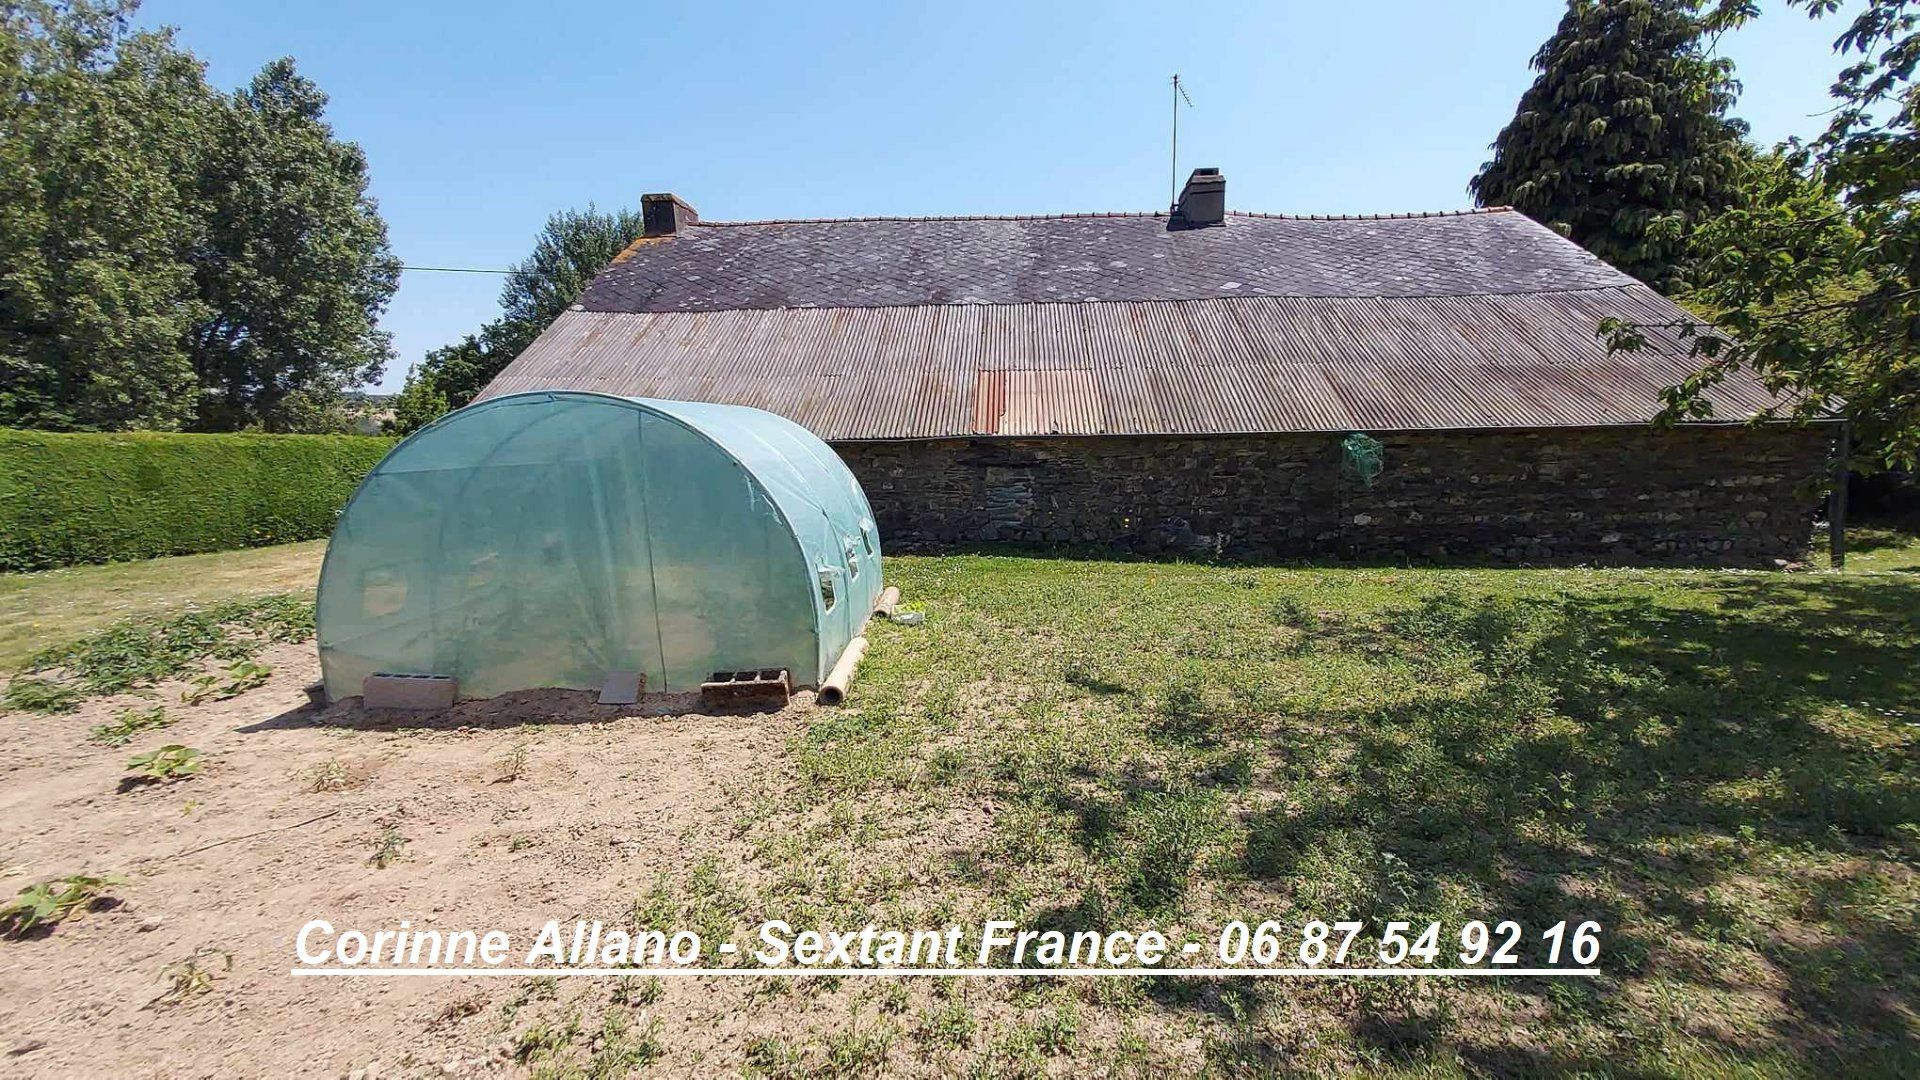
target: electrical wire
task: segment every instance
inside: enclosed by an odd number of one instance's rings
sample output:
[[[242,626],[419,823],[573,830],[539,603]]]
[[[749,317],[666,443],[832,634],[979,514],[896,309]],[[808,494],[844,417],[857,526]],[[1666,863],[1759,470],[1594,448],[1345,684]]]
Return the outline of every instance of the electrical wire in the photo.
[[[402,271],[432,271],[432,273],[513,273],[513,271],[490,271],[490,269],[474,269],[474,267],[408,267],[403,264]]]

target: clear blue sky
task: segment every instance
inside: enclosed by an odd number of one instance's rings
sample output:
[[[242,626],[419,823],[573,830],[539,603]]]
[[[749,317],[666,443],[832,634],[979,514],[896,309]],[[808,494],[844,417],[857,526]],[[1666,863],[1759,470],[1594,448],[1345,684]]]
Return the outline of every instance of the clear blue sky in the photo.
[[[1526,62],[1564,11],[1560,0],[1397,0],[1328,4],[881,4],[858,10],[822,4],[333,2],[310,5],[211,0],[148,0],[141,22],[173,25],[219,86],[234,87],[275,56],[289,55],[332,96],[329,116],[339,134],[364,146],[394,251],[408,264],[499,268],[524,256],[549,212],[560,208],[637,206],[642,192],[675,191],[710,219],[1162,209],[1167,202],[1169,74],[1180,72],[1196,106],[1181,115],[1181,169],[1212,164],[1226,171],[1231,209],[1335,214],[1464,208],[1466,183],[1532,77]],[[1762,143],[1817,129],[1838,62],[1829,52],[1840,22],[1813,23],[1774,0],[1765,18],[1720,43],[1746,87],[1739,109]],[[400,353],[382,386],[397,389],[409,364],[496,315],[496,276],[407,273],[384,321]]]

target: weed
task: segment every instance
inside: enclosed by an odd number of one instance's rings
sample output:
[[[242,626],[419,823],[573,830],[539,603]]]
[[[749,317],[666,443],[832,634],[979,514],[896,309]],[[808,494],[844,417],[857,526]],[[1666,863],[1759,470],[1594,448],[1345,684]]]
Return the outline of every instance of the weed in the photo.
[[[634,1007],[646,1007],[657,1003],[663,995],[665,987],[664,980],[657,976],[649,976],[642,978],[631,976],[620,976],[617,981],[612,998],[613,1003]]]
[[[923,1049],[958,1049],[971,1045],[977,1026],[974,1016],[964,1003],[952,1001],[925,1010],[921,1013],[915,1034]]]
[[[192,680],[188,690],[182,693],[182,701],[188,704],[199,704],[210,701],[227,700],[265,684],[273,673],[271,667],[253,660],[240,660],[228,666],[223,673],[205,673]]]
[[[44,713],[61,713],[74,711],[87,695],[82,688],[71,683],[21,675],[10,681],[0,702],[8,709]]]
[[[90,731],[89,740],[109,747],[124,745],[142,732],[170,726],[175,721],[167,715],[164,706],[154,706],[144,710],[129,709],[122,711],[113,723],[94,726]]]
[[[965,751],[956,747],[942,747],[928,757],[923,775],[928,783],[937,786],[951,784],[966,773],[969,759]]]
[[[581,1032],[581,1022],[577,1013],[570,1013],[558,1024],[545,1020],[537,1021],[516,1035],[513,1044],[513,1057],[522,1064],[553,1057],[571,1045]]]
[[[1122,851],[1117,861],[1126,868],[1125,893],[1134,906],[1147,913],[1167,912],[1177,906],[1187,889],[1201,855],[1223,829],[1216,798],[1210,792],[1195,790],[1143,793],[1127,811]]]
[[[1307,633],[1320,629],[1321,619],[1319,612],[1298,596],[1286,595],[1275,601],[1270,610],[1270,615],[1274,622]]]
[[[878,1011],[884,1014],[900,1014],[906,1011],[909,1001],[908,989],[904,981],[895,981],[883,985],[875,995],[875,1003]]]
[[[698,935],[706,948],[713,948],[732,937],[738,915],[744,910],[745,900],[737,889],[721,875],[717,858],[709,856],[693,867],[684,888],[676,889],[666,876],[659,877],[647,894],[635,898],[628,910],[627,919],[630,930],[661,930],[685,928]]]
[[[1196,664],[1187,664],[1166,685],[1159,701],[1159,710],[1162,721],[1169,730],[1182,733],[1196,733],[1204,729],[1208,716],[1205,688],[1205,674]]]
[[[12,937],[21,937],[43,927],[49,928],[106,901],[106,889],[125,883],[122,879],[109,875],[95,876],[76,874],[36,883],[21,889],[17,895],[0,908],[0,931]]]
[[[597,1040],[597,1048],[583,1070],[586,1080],[613,1080],[627,1076],[664,1056],[664,1049],[657,1035],[657,1020],[644,1016],[637,1032],[630,1027],[624,1014],[616,1010],[605,1013]]]
[[[188,778],[198,773],[203,765],[203,754],[197,749],[178,744],[170,744],[149,752],[137,755],[128,761],[127,770],[134,775],[128,779],[137,783],[161,782]]]
[[[825,1057],[829,1075],[840,1077],[852,1077],[878,1074],[882,1069],[897,1037],[899,1030],[886,1022],[863,1027],[857,1019],[847,1029],[830,1034],[825,1041]]]
[[[196,949],[186,957],[167,966],[162,972],[161,979],[168,984],[166,989],[152,1004],[166,1007],[181,1004],[193,997],[209,992],[218,975],[232,972],[234,955],[228,950],[204,946]],[[212,961],[219,961],[217,970]]]
[[[522,985],[518,993],[502,1005],[502,1013],[510,1022],[524,1006],[536,1000],[554,1000],[557,996],[557,980],[550,976],[539,976],[527,979]]]
[[[1018,1028],[1000,1038],[979,1058],[972,1063],[967,1074],[970,1080],[1036,1080],[1047,1075],[1047,1064],[1031,1029]]]
[[[529,749],[526,743],[518,743],[497,761],[495,766],[496,782],[509,783],[524,779],[529,774]]]
[[[403,857],[405,845],[410,841],[401,834],[396,826],[390,824],[384,826],[377,840],[369,861],[376,868],[386,868]]]
[[[209,660],[231,664],[250,659],[269,643],[305,640],[313,635],[313,608],[310,601],[288,594],[231,600],[169,616],[144,616],[123,620],[71,643],[46,649],[29,659],[23,671],[30,675],[49,675],[87,697],[122,693],[188,674]]]
[[[803,1049],[786,1040],[773,1036],[758,1036],[748,1042],[744,1050],[745,1064],[744,1074],[748,1077],[772,1080],[787,1080],[805,1075],[806,1056]]]
[[[1137,977],[1119,976],[1084,979],[1086,1000],[1100,1008],[1122,1010],[1136,1008],[1146,1000],[1144,980]]]
[[[304,789],[311,793],[334,792],[345,789],[349,783],[350,777],[345,765],[333,758],[310,767],[301,774],[300,781]]]
[[[507,849],[511,853],[516,853],[529,848],[533,846],[534,841],[530,838],[523,835],[514,835],[509,838]]]
[[[1062,1002],[1033,1025],[1035,1045],[1045,1054],[1058,1055],[1070,1051],[1080,1028],[1081,1018],[1077,1009],[1069,1002]]]

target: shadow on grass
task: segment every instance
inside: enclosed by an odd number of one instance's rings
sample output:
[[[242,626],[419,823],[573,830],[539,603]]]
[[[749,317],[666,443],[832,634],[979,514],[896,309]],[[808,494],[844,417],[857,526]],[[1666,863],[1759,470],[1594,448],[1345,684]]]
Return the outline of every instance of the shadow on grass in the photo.
[[[1425,679],[1413,704],[1265,718],[1257,784],[1283,796],[1246,817],[1236,873],[1296,898],[1302,918],[1404,919],[1436,908],[1439,895],[1470,896],[1479,909],[1461,918],[1514,919],[1530,932],[1524,964],[1545,964],[1537,931],[1563,919],[1603,925],[1602,980],[1575,990],[1546,979],[1500,980],[1560,1020],[1644,1029],[1584,1056],[1559,1048],[1450,1038],[1446,1024],[1412,1012],[1357,1011],[1348,1034],[1373,1057],[1413,1063],[1436,1054],[1500,1076],[1592,1068],[1624,1075],[1687,1072],[1671,1063],[1638,1068],[1619,1057],[1632,1042],[1680,1035],[1735,1064],[1777,1057],[1894,1072],[1916,1046],[1920,919],[1910,898],[1920,824],[1920,764],[1904,728],[1920,721],[1920,582],[1724,575],[1700,582],[1713,607],[1676,606],[1627,591],[1533,599],[1451,593],[1384,612],[1372,624],[1322,636],[1314,650],[1392,655]],[[1176,854],[1191,850],[1212,804],[1248,782],[1245,770],[1191,770],[1175,782],[1114,772],[1091,794],[1083,781],[1057,787],[1048,798],[1077,824],[1071,840],[1098,859],[1136,835],[1137,857],[1110,859],[1102,902],[1047,913],[1062,928],[1092,924],[1110,908],[1147,913],[1177,906],[1188,874]],[[1212,714],[1177,679],[1148,728],[1164,748],[1207,752],[1245,745],[1244,718]],[[1641,994],[1777,994],[1763,1038],[1690,1025],[1683,1004],[1665,1021],[1649,1020]],[[1288,1052],[1250,1027],[1224,1048],[1230,1058],[1257,1071]],[[1218,996],[1198,987],[1179,997],[1209,1009]]]
[[[1529,926],[1570,917],[1598,919],[1610,934],[1602,963],[1612,980],[1642,975],[1738,990],[1742,980],[1722,973],[1716,951],[1683,940],[1748,941],[1783,978],[1788,1017],[1775,1033],[1786,1044],[1870,1053],[1914,1038],[1914,912],[1888,890],[1860,882],[1863,858],[1894,856],[1911,867],[1915,823],[1920,821],[1920,774],[1908,743],[1878,719],[1920,702],[1920,588],[1834,579],[1810,587],[1787,579],[1716,580],[1717,610],[1675,609],[1629,594],[1535,602],[1441,597],[1388,615],[1388,632],[1466,652],[1482,681],[1472,690],[1430,695],[1413,708],[1334,717],[1359,735],[1349,785],[1334,785],[1306,814],[1267,817],[1248,836],[1248,870],[1285,876],[1328,830],[1360,829],[1428,881],[1466,884],[1486,900],[1489,918],[1512,917]],[[1791,912],[1794,930],[1778,910],[1741,910],[1763,852],[1805,862],[1809,910]],[[1489,1071],[1559,1069],[1577,1062],[1486,1060]],[[1872,893],[1822,904],[1822,889]]]

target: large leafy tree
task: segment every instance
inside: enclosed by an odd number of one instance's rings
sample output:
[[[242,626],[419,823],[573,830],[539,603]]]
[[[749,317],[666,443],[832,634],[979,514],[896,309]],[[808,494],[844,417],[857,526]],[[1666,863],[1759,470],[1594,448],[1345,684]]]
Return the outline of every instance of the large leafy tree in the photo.
[[[411,431],[452,408],[465,406],[579,296],[592,279],[643,231],[642,215],[636,211],[600,212],[590,206],[584,211],[564,211],[551,215],[537,239],[532,253],[511,268],[500,297],[503,316],[452,345],[431,351],[412,372],[395,404],[394,430]]]
[[[320,116],[326,99],[285,60],[270,64],[249,86],[229,96],[210,89],[200,62],[176,46],[169,32],[133,32],[127,0],[0,0],[0,424],[78,429],[296,427],[324,415],[343,387],[375,378],[391,350],[373,322],[394,290],[396,270],[376,208],[366,196],[366,164],[358,148],[336,140]]]
[[[1661,218],[1700,219],[1729,205],[1743,159],[1744,124],[1727,116],[1738,92],[1729,62],[1706,55],[1695,3],[1678,0],[1571,0],[1559,26],[1531,60],[1539,74],[1492,145],[1493,156],[1468,185],[1479,205],[1510,205],[1559,230],[1610,263],[1664,291],[1677,287],[1683,255],[1681,239],[1649,227]]]
[[[195,170],[218,104],[197,61],[175,49],[167,33],[128,33],[128,4],[0,3],[0,423],[55,428],[178,427],[192,418],[197,395],[186,335],[201,311],[187,254],[198,241]]]
[[[1710,388],[1736,369],[1747,368],[1784,396],[1784,405],[1770,413],[1806,420],[1843,406],[1859,427],[1858,464],[1913,468],[1920,460],[1920,223],[1920,94],[1912,80],[1920,58],[1920,15],[1909,0],[1869,0],[1855,8],[1834,46],[1847,62],[1831,90],[1837,105],[1824,132],[1809,141],[1791,141],[1749,170],[1746,201],[1697,227],[1663,222],[1668,236],[1686,235],[1701,284],[1687,300],[1712,321],[1685,321],[1654,327],[1611,320],[1601,327],[1613,348],[1639,348],[1651,334],[1676,334],[1702,362],[1697,373],[1668,392],[1667,420],[1711,416]],[[1713,28],[1735,26],[1759,13],[1747,0],[1723,0],[1708,16]],[[1786,0],[1816,18],[1833,15],[1841,6],[1837,0]]]
[[[193,363],[201,384],[198,425],[215,431],[258,425],[272,431],[295,427],[317,402],[333,400],[346,388],[377,379],[392,351],[376,320],[397,286],[398,264],[389,252],[385,226],[367,192],[367,163],[358,146],[337,140],[322,117],[327,97],[285,58],[270,63],[244,88],[224,99],[199,177],[204,229],[190,258],[203,314],[187,335]]]

